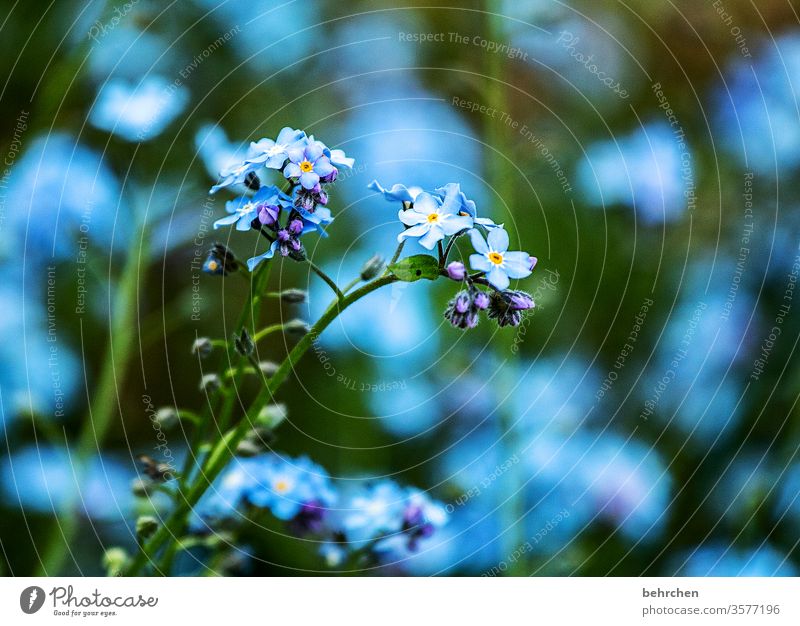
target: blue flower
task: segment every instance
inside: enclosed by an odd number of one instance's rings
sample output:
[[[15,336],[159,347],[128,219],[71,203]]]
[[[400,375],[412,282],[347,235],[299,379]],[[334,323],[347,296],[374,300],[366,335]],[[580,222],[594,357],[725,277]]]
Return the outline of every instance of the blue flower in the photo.
[[[234,517],[243,503],[269,509],[277,519],[288,521],[309,515],[309,508],[313,509],[318,517],[336,502],[336,495],[325,470],[305,457],[293,459],[271,453],[244,459],[234,459],[211,490],[203,497],[194,512],[197,519],[220,519]],[[196,518],[192,525],[196,530],[199,526]]]
[[[481,218],[477,217],[477,211],[475,202],[467,198],[463,191],[461,191],[459,183],[449,183],[444,186],[436,189],[436,192],[442,199],[443,206],[452,207],[457,214],[472,217],[475,224],[488,228],[502,227],[502,225],[498,225],[488,218]]]
[[[341,527],[350,542],[362,542],[385,537],[388,541],[381,549],[389,547],[401,538],[407,548],[415,550],[420,540],[431,536],[435,530],[445,525],[447,521],[447,515],[443,506],[430,499],[426,494],[415,488],[404,489],[391,480],[384,480],[380,482],[368,484],[350,496],[349,500],[344,506],[345,513],[341,520]]]
[[[330,478],[324,469],[304,456],[297,459],[284,458],[276,454],[264,455],[255,475],[255,482],[250,485],[246,494],[247,500],[253,505],[269,509],[276,518],[287,521],[293,519],[304,512],[304,507],[310,504],[317,510],[332,506],[336,500],[336,495],[330,483]]]
[[[408,188],[404,185],[399,183],[394,185],[389,189],[382,187],[377,180],[373,180],[368,186],[368,188],[382,194],[386,200],[391,202],[395,201],[412,203],[422,190],[417,187]]]
[[[262,167],[262,165],[257,163],[251,163],[245,160],[245,162],[227,166],[222,169],[219,173],[220,181],[210,188],[210,194],[213,194],[223,188],[244,183],[249,176]]]
[[[284,127],[280,132],[276,140],[264,138],[256,142],[252,142],[250,146],[250,152],[253,156],[247,159],[248,163],[263,165],[272,169],[281,169],[288,157],[287,150],[295,144],[304,140],[306,136],[304,131],[296,129],[294,130],[289,127]]]
[[[383,535],[390,535],[399,531],[402,527],[406,495],[401,487],[391,480],[385,480],[380,482],[368,484],[351,496],[348,502],[342,506],[346,511],[340,523],[349,541],[367,541]]]
[[[409,228],[398,235],[397,239],[399,243],[410,237],[418,237],[420,245],[430,250],[446,236],[450,236],[473,227],[473,219],[465,215],[459,215],[457,211],[458,207],[451,202],[445,207],[439,198],[423,191],[417,197],[412,208],[399,211],[398,218]]]
[[[487,240],[475,229],[470,232],[472,244],[477,253],[470,255],[470,264],[473,270],[485,272],[488,282],[500,291],[505,290],[510,284],[509,278],[517,279],[528,277],[531,273],[531,258],[528,253],[518,251],[508,252],[509,240],[508,233],[501,227],[491,229],[488,233]]]
[[[120,78],[113,78],[101,88],[97,96],[96,102],[89,116],[90,123],[97,128],[110,132],[132,142],[148,140],[160,134],[166,127],[185,107],[189,100],[187,90],[181,86],[177,88],[165,79],[159,76],[151,75],[136,85]]]
[[[287,150],[289,161],[284,169],[284,175],[287,179],[297,178],[304,189],[312,189],[319,183],[321,178],[328,176],[335,172],[335,168],[324,152],[324,145],[309,138],[308,145],[296,144]]]
[[[276,224],[281,208],[291,206],[291,198],[274,186],[261,187],[253,196],[243,196],[226,203],[226,210],[229,215],[216,221],[213,225],[215,229],[225,226],[236,224],[236,230],[243,231],[250,230],[252,221],[258,218],[261,223],[267,225]]]
[[[338,168],[351,169],[352,168],[356,159],[347,157],[344,151],[340,149],[331,150],[322,142],[315,139],[313,135],[308,137],[309,144],[318,144],[322,149],[325,156],[329,158],[332,164]]]

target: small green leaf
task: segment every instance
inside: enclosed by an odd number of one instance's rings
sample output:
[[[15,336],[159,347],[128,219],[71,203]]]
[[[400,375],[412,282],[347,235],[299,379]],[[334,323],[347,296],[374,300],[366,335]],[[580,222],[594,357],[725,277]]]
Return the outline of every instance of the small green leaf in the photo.
[[[389,269],[399,280],[407,282],[413,282],[421,279],[434,280],[439,276],[439,268],[438,261],[430,255],[421,254],[405,258],[398,262],[389,266]]]

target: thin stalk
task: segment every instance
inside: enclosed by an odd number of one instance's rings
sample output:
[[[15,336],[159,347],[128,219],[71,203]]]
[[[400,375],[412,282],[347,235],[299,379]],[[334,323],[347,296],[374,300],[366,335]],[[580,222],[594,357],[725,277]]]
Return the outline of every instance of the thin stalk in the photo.
[[[208,488],[232,458],[238,444],[252,427],[249,421],[245,416],[238,425],[226,433],[209,453],[205,466],[188,490],[180,492],[184,501],[178,502],[175,510],[165,524],[159,528],[131,562],[126,571],[127,576],[135,576],[157,552],[167,540],[178,537],[185,517],[197,503]],[[288,377],[299,360],[312,345],[315,340],[349,305],[372,292],[397,280],[394,275],[385,275],[363,286],[340,300],[335,300],[304,337],[299,341],[282,362],[263,390],[258,395],[252,405],[253,413],[271,399]]]
[[[334,281],[320,268],[309,259],[306,260],[312,270],[321,278],[325,281],[328,286],[333,290],[339,300],[344,300],[344,295]]]
[[[389,275],[390,271],[389,267],[395,263],[396,263],[400,256],[404,247],[406,240],[402,240],[397,247],[393,256],[388,264],[386,269],[383,275]]]

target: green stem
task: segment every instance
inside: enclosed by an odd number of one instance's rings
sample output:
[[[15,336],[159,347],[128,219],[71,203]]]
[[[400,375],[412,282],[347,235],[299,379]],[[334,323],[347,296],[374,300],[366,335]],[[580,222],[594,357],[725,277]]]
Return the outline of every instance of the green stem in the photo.
[[[146,244],[148,240],[142,227],[132,241],[139,240],[139,248],[130,250],[124,266],[114,300],[115,309],[112,316],[112,323],[109,329],[109,355],[102,367],[93,400],[90,404],[80,433],[76,450],[72,458],[76,483],[79,488],[83,483],[82,478],[91,457],[98,452],[115,416],[120,415],[121,401],[118,391],[125,379],[129,358],[134,352],[133,348],[138,306],[136,300],[140,277],[139,259],[146,258]],[[55,521],[55,528],[48,533],[50,538],[43,555],[36,576],[56,575],[62,570],[77,530],[79,517],[76,513],[77,494],[62,510]]]
[[[344,295],[334,281],[320,268],[309,259],[306,259],[306,261],[314,272],[321,278],[326,282],[340,300],[344,300]]]
[[[402,240],[397,247],[394,254],[390,261],[387,265],[387,269],[385,271],[384,275],[388,275],[390,272],[390,268],[393,264],[397,262],[404,247],[406,240]]]
[[[184,501],[178,502],[175,510],[165,524],[161,526],[131,562],[126,571],[127,576],[135,576],[169,539],[177,540],[185,517],[197,503],[210,485],[216,478],[234,455],[236,447],[251,428],[250,422],[245,416],[238,425],[226,433],[211,451],[203,469],[189,488],[180,492]],[[312,345],[315,340],[339,314],[351,304],[375,290],[397,281],[395,275],[385,275],[364,285],[350,294],[333,302],[305,336],[293,348],[252,404],[252,412],[257,413],[258,409],[271,399],[289,375],[299,360]]]
[[[260,341],[265,337],[275,332],[279,332],[284,328],[284,324],[280,323],[276,323],[268,326],[257,332],[253,335],[253,339],[254,343],[258,343]]]

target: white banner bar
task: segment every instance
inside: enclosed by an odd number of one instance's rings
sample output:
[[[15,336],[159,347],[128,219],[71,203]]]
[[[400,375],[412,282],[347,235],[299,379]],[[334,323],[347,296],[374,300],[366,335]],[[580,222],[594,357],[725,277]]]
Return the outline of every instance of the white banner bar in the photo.
[[[470,625],[567,623],[572,624],[715,624],[800,625],[800,579],[725,578],[292,578],[0,578],[0,624],[105,623],[118,625],[182,623],[171,620],[201,619],[200,624],[243,625],[248,623],[296,625],[398,626],[442,624]]]

